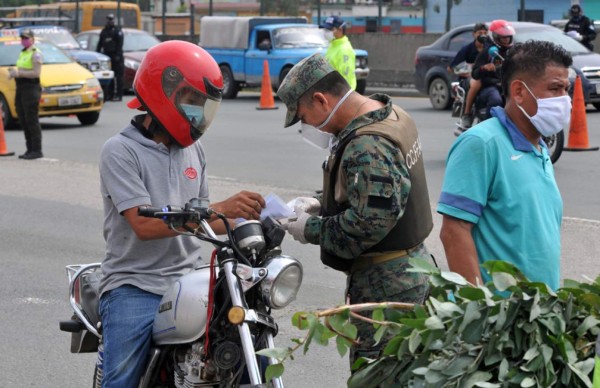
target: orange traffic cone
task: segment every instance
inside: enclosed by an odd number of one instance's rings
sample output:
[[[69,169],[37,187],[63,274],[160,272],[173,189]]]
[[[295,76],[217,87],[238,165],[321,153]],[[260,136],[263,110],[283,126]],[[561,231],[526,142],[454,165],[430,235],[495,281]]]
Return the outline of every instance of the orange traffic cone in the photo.
[[[568,140],[568,145],[563,149],[566,151],[594,151],[599,150],[599,147],[590,147],[589,144],[585,104],[581,79],[577,75],[574,88],[572,102],[573,100],[570,125]]]
[[[2,103],[0,101],[0,157],[3,156],[11,156],[15,154],[14,152],[8,152],[7,149],[6,145],[4,128],[3,111]]]
[[[272,92],[271,80],[270,79],[268,61],[264,59],[263,70],[263,74],[261,87],[261,91],[260,104],[256,109],[261,110],[274,109],[278,109],[274,102],[274,98]]]

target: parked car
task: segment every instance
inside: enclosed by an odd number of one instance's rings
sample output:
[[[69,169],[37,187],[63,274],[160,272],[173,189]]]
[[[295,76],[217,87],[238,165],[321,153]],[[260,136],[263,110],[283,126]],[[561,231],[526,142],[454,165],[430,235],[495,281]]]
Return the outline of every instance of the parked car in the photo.
[[[111,69],[110,58],[103,54],[93,51],[83,50],[68,29],[62,26],[42,25],[31,25],[27,26],[22,26],[15,29],[17,36],[24,29],[29,29],[33,31],[36,39],[42,38],[53,43],[62,49],[78,63],[90,71],[98,79],[104,90],[109,86],[114,77],[114,73]]]
[[[474,24],[454,28],[446,33],[430,45],[421,47],[416,51],[414,79],[416,88],[429,96],[433,109],[448,109],[452,104],[450,83],[457,77],[447,72],[447,67],[462,46],[472,41],[472,31]],[[600,110],[600,55],[592,52],[575,40],[553,26],[528,22],[511,22],[516,31],[515,42],[522,42],[532,39],[550,41],[561,45],[573,56],[573,65],[569,71],[569,77],[573,86],[576,75],[580,75],[584,92],[585,101]]]
[[[124,38],[123,46],[124,58],[124,65],[125,63],[123,86],[125,91],[132,90],[133,81],[137,70],[147,50],[161,42],[156,37],[145,31],[141,30],[127,28],[123,28]],[[81,47],[91,50],[95,50],[97,46],[101,30],[91,30],[80,33],[75,37]]]
[[[42,66],[40,81],[42,89],[39,110],[39,117],[76,115],[81,124],[86,125],[94,124],[98,120],[103,104],[103,91],[97,78],[89,71],[76,62],[57,46],[50,42],[41,39],[36,41],[36,45],[42,53],[44,62]],[[8,80],[8,69],[15,66],[22,47],[19,37],[0,37],[0,102],[5,126],[8,127],[18,119],[15,106],[15,97],[16,87],[14,79]]]

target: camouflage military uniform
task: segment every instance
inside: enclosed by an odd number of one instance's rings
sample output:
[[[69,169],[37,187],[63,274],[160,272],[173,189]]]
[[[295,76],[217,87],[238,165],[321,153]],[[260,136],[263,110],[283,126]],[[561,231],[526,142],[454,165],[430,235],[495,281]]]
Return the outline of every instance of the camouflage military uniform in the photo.
[[[390,97],[383,95],[373,95],[372,99],[382,102],[384,106],[354,119],[337,134],[337,143],[324,167],[323,199],[321,197],[321,217],[301,213],[303,228],[299,231],[294,223],[288,226],[288,231],[298,241],[320,245],[322,263],[348,274],[347,294],[351,303],[390,301],[422,303],[428,294],[428,280],[425,275],[406,272],[409,257],[431,258],[423,244],[433,225],[420,142],[414,122],[406,112],[392,104]],[[277,93],[288,109],[284,126],[289,127],[300,120],[297,113],[299,100],[311,88],[335,71],[321,54],[313,54],[292,68],[282,83]],[[359,356],[375,357],[383,345],[373,347],[374,328],[370,325],[356,322],[361,343],[352,349],[350,357],[351,364]],[[358,105],[354,110],[359,111],[362,105]]]
[[[411,186],[411,180],[405,157],[392,142],[377,135],[362,135],[353,139],[344,150],[341,165],[342,172],[338,179],[344,187],[339,194],[336,188],[336,202],[346,202],[349,206],[345,211],[330,217],[312,217],[306,222],[305,235],[308,242],[321,245],[322,249],[334,252],[337,256],[352,260],[362,257],[377,256],[364,253],[386,237],[404,214]],[[428,278],[423,274],[406,272],[409,257],[418,257],[427,259],[431,257],[422,243],[391,260],[361,268],[354,267],[348,272],[347,293],[351,304],[370,302],[389,301],[417,303],[423,303],[428,293]],[[368,113],[355,119],[339,133],[338,140],[341,142],[359,128],[384,119],[392,113],[391,99],[385,95],[375,95],[371,97],[386,104],[383,108]],[[358,334],[361,340],[360,344],[352,349],[350,356],[351,365],[358,357],[376,357],[383,345],[374,347],[373,337],[375,330],[372,325],[358,320],[352,320],[358,326]],[[388,199],[391,203],[387,206],[378,206],[376,201],[371,201],[373,194],[373,187],[369,187],[369,177],[374,174],[392,178],[393,184],[389,187],[381,186],[379,190],[390,190],[374,194]]]

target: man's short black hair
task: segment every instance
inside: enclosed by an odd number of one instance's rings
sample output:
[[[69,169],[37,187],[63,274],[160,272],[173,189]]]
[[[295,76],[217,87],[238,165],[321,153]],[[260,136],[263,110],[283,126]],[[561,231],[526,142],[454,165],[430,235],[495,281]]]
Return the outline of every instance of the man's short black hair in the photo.
[[[510,95],[509,87],[512,80],[525,76],[531,79],[534,79],[545,73],[547,66],[551,65],[569,68],[573,62],[571,55],[561,46],[547,41],[529,40],[523,43],[516,43],[513,47],[509,49],[503,62],[501,70],[502,78],[502,87],[505,97]]]
[[[482,30],[488,31],[488,28],[486,24],[484,23],[478,23],[474,25],[473,32],[476,32]]]
[[[300,98],[298,102],[306,103],[313,94],[318,92],[323,93],[327,92],[333,95],[333,96],[340,97],[347,93],[350,87],[344,77],[337,71],[332,71],[307,90]]]

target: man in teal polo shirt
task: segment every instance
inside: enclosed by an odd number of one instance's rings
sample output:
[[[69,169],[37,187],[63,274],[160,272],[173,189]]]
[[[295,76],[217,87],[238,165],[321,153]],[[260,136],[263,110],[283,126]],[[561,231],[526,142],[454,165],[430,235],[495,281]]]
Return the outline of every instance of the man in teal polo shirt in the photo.
[[[492,118],[481,123],[459,137],[449,152],[444,181],[437,211],[444,216],[440,235],[451,270],[462,275],[473,284],[490,281],[490,276],[479,267],[483,262],[491,260],[504,260],[517,266],[530,280],[545,283],[552,289],[558,289],[560,280],[560,231],[562,215],[562,200],[555,180],[553,167],[546,146],[540,136],[549,136],[567,127],[572,103],[568,93],[568,69],[572,62],[570,55],[561,47],[550,42],[530,41],[513,46],[502,66],[502,85],[506,100],[506,108],[496,107],[492,109]]]

